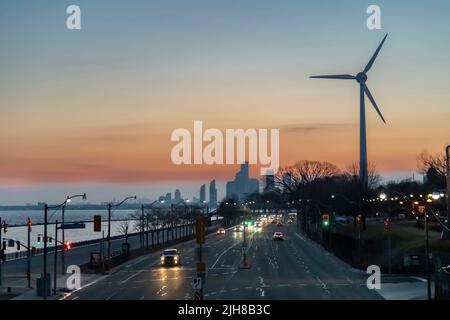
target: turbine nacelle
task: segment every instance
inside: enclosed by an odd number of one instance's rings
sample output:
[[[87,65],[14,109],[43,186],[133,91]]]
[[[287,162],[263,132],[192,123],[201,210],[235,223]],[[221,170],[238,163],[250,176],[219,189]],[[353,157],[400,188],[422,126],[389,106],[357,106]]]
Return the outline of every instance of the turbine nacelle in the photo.
[[[366,74],[362,72],[356,75],[356,81],[361,84],[365,84],[365,82],[366,82],[368,78]]]

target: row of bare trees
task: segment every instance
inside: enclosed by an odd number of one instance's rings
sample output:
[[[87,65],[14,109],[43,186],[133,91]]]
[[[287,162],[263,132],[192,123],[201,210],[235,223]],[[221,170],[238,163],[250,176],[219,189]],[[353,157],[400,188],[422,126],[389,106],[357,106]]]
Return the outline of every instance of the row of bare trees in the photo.
[[[128,242],[128,236],[132,233],[136,232],[138,233],[155,231],[155,230],[167,228],[172,228],[172,232],[175,226],[178,226],[182,224],[190,224],[194,223],[197,212],[196,212],[195,208],[189,207],[171,207],[170,209],[166,208],[161,208],[145,209],[143,216],[141,210],[138,210],[130,215],[129,219],[121,221],[118,227],[118,232],[125,237],[125,241]]]

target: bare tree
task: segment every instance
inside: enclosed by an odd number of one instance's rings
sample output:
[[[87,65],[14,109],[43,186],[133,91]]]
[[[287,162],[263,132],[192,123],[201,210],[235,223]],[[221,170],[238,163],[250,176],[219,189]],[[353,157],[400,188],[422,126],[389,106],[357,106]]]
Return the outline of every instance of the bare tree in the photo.
[[[129,220],[122,220],[119,225],[117,230],[121,235],[125,236],[125,242],[128,243],[128,236],[131,228],[131,224]]]
[[[418,172],[424,175],[426,175],[429,169],[434,168],[440,176],[446,176],[446,157],[444,152],[440,153],[430,154],[427,150],[423,150],[417,157],[417,164]]]
[[[376,169],[376,167],[373,163],[369,163],[368,166],[368,183],[369,189],[373,189],[377,187],[378,187],[382,180],[381,176]],[[345,175],[349,178],[355,178],[359,179],[359,165],[355,163],[349,165],[346,170],[344,174]]]
[[[335,165],[328,162],[312,161],[300,161],[292,165],[280,169],[275,177],[275,184],[286,193],[294,193],[300,185],[306,185],[318,180],[333,177],[339,174],[339,169]]]

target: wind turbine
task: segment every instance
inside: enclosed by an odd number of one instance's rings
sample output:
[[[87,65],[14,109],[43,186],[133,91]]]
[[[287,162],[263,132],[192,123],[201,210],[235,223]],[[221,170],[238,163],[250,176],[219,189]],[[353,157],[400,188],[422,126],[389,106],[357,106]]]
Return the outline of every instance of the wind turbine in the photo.
[[[365,105],[365,96],[367,96],[376,111],[384,123],[386,122],[368,87],[367,88],[366,82],[368,78],[367,73],[372,67],[388,35],[387,33],[363,71],[359,73],[355,76],[347,74],[333,75],[312,76],[309,78],[324,79],[351,80],[356,80],[360,86],[360,172],[359,172],[361,181],[365,190],[368,190],[368,179],[367,156],[366,126]]]

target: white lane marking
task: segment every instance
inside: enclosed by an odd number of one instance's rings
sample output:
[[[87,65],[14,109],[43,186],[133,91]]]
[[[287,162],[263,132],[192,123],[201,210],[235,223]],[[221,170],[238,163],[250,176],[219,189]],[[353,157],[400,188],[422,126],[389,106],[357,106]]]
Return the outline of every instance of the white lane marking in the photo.
[[[231,289],[231,291],[238,291],[240,289],[238,288],[235,288]]]
[[[238,242],[239,243],[236,243],[231,246],[221,253],[213,264],[210,269],[214,269],[216,265],[219,261],[223,255],[236,246],[242,244]]]
[[[107,297],[106,300],[110,300],[116,293],[113,293],[113,294]]]
[[[141,271],[138,272],[130,276],[124,280],[118,283],[121,285],[125,284],[126,283],[133,278],[137,276],[141,273],[143,272]]]
[[[79,296],[77,296],[72,299],[70,300],[75,300],[79,299]]]

